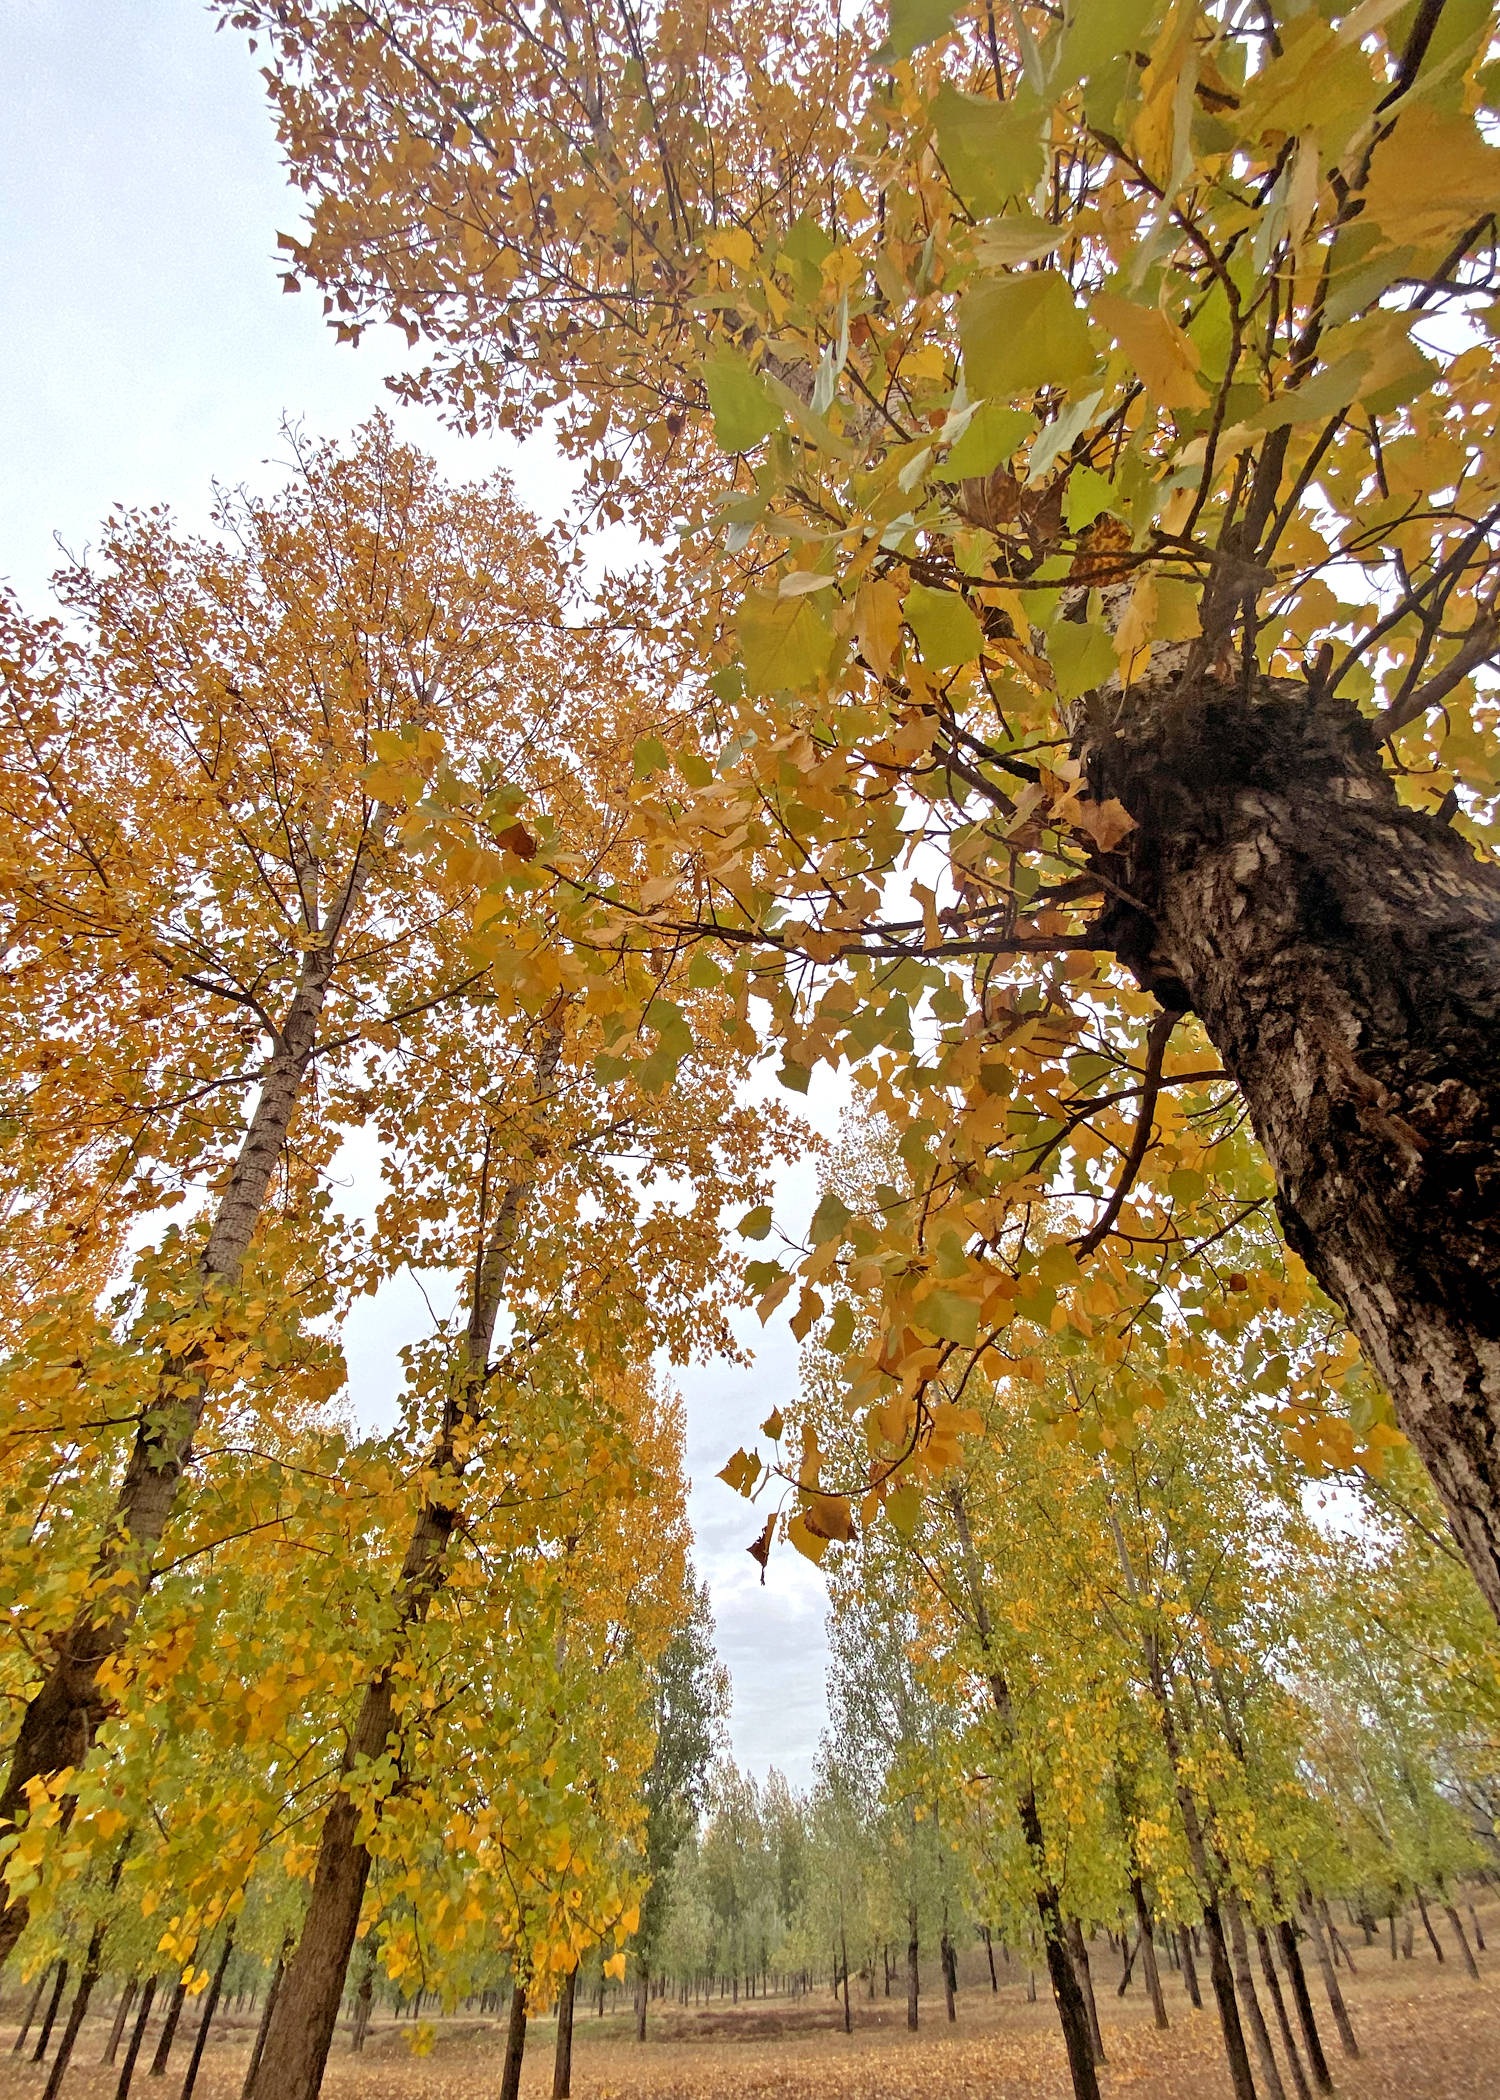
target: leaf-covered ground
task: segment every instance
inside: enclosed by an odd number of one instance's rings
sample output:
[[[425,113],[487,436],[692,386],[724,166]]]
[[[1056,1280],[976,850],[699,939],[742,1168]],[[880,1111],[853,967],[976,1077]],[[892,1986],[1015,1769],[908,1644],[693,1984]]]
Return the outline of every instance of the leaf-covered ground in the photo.
[[[981,1965],[960,1995],[957,2024],[946,2025],[940,1991],[924,2002],[924,2024],[916,2038],[905,2032],[903,2004],[855,2002],[856,2032],[846,2039],[827,1993],[799,2003],[777,2000],[694,2012],[653,2012],[653,2039],[638,2048],[619,2015],[600,2021],[580,2008],[573,2087],[576,2100],[966,2100],[1068,2100],[1062,2047],[1048,2006],[1026,2002],[1023,1972],[993,1996]],[[1363,2053],[1357,2062],[1341,2057],[1315,1970],[1310,1979],[1340,2092],[1350,2100],[1497,2100],[1500,2074],[1500,1909],[1490,1904],[1481,1915],[1494,1922],[1479,1984],[1468,1981],[1451,1958],[1441,1969],[1420,1939],[1413,1959],[1391,1963],[1383,1942],[1367,1950],[1350,1934],[1358,1974],[1342,1979]],[[503,2023],[460,2019],[423,2028],[386,2019],[373,2030],[365,2055],[355,2059],[341,2035],[323,2087],[328,2100],[494,2100],[504,2039]],[[1215,2019],[1190,2009],[1176,1978],[1168,1980],[1171,2032],[1158,2036],[1137,1990],[1122,2003],[1114,1992],[1117,1964],[1097,1964],[1108,2061],[1100,2080],[1106,2100],[1230,2100]],[[247,2013],[229,2022],[208,2052],[197,2089],[198,2100],[239,2100],[252,2028]],[[117,2073],[98,2066],[107,2023],[91,2018],[63,2091],[77,2100],[113,2100]],[[523,2085],[524,2100],[540,2100],[551,2091],[553,2027],[546,2021],[534,2023]],[[39,2093],[46,2072],[8,2053],[13,2027],[0,2028],[0,2100]],[[165,2081],[151,2080],[143,2051],[134,2100],[174,2100],[188,2051],[180,2043]]]

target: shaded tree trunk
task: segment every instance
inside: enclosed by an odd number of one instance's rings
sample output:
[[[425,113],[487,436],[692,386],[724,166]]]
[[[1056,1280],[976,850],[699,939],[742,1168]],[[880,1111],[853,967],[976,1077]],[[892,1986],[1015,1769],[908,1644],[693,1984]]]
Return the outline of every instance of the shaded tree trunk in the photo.
[[[998,1993],[998,1980],[995,1966],[992,1933],[990,1926],[984,1925],[982,1929],[987,1958],[989,1974],[993,1993]],[[889,1991],[887,1982],[887,1996]]]
[[[69,1971],[69,1962],[64,1958],[58,1965],[55,1981],[32,2058],[32,2063],[40,2063],[45,2056],[65,1988]]]
[[[1467,1974],[1475,1981],[1479,1981],[1479,1971],[1457,1910],[1453,1904],[1445,1901],[1443,1908],[1459,1946]]]
[[[1255,1989],[1243,1919],[1238,1902],[1232,1894],[1225,1894],[1224,1912],[1229,1922],[1235,1979],[1245,2022],[1249,2027],[1265,2085],[1272,2100],[1286,2100],[1285,2091],[1269,2034]]]
[[[1255,1934],[1263,1977],[1269,1994],[1298,2100],[1311,2100],[1311,2091],[1294,2038],[1269,1939],[1263,1927],[1256,1925]]]
[[[12,2054],[22,2053],[48,1983],[53,1973],[50,1963],[39,1976],[20,2028],[12,2046]]]
[[[187,1992],[187,1981],[180,1976],[175,1988],[150,2069],[150,2076],[161,2077],[165,2075]]]
[[[1285,1969],[1290,1983],[1315,2085],[1322,2094],[1332,2093],[1334,2086],[1314,2014],[1297,1940],[1296,1926],[1290,1918],[1278,1917],[1275,1928]]]
[[[193,2047],[178,2100],[191,2100],[214,2018],[219,2004],[224,1980],[234,1944],[235,1926],[232,1920],[228,1927],[219,1960],[213,1974],[194,2038]]]
[[[1192,2005],[1196,2009],[1202,2009],[1202,2001],[1191,1937],[1187,1925],[1181,1924],[1175,1929],[1180,1965],[1185,1987]]]
[[[102,1951],[107,1925],[101,1920],[92,1930],[80,1979],[43,2093],[43,2100],[56,2100],[101,1970]]]
[[[115,2100],[127,2100],[139,2054],[143,2043],[158,1979],[153,1975],[147,1978],[142,1990],[136,2019],[116,2086]]]
[[[498,2100],[518,2100],[527,2029],[527,1990],[524,1982],[518,1975],[512,1989],[507,2032],[507,2038]]]
[[[552,2093],[552,2100],[570,2100],[574,2009],[577,1978],[576,1964],[564,1977],[559,1994],[557,2014],[557,2030]]]
[[[1241,1092],[1275,1178],[1285,1236],[1347,1316],[1443,1501],[1456,1537],[1492,1610],[1500,1615],[1500,1135],[1500,874],[1441,819],[1401,807],[1375,732],[1352,704],[1299,681],[1200,675],[1189,665],[1180,677],[1156,674],[1124,698],[1107,688],[1075,711],[1075,746],[1094,798],[1118,797],[1138,826],[1100,865],[1114,887],[1095,931],[1170,1012],[1195,1011]]]
[[[1304,1898],[1304,1913],[1307,1918],[1325,1989],[1344,2053],[1351,2057],[1358,2057],[1360,2052],[1339,1984],[1328,1945],[1314,1902],[1309,1892]]]
[[[919,2024],[919,1958],[918,1909],[914,1900],[908,1906],[907,1989],[907,2028],[915,2032]]]
[[[372,2016],[376,1952],[372,1933],[369,1940],[356,1998],[351,2043],[351,2053],[362,2053]]]
[[[289,1931],[283,1941],[271,1979],[242,2089],[242,2100],[252,2100],[259,2076],[267,2038],[285,1976],[287,1959],[292,1945],[292,1935]]]
[[[1094,1991],[1087,1945],[1079,1919],[1074,1915],[1066,1921],[1068,1950],[1083,2000],[1092,2057],[1095,2065],[1102,2065],[1106,2060]]]
[[[1154,1940],[1154,1923],[1139,1873],[1131,1876],[1131,1891],[1140,1934],[1139,1954],[1152,2004],[1155,2024],[1159,2030],[1165,2030],[1170,2026],[1163,1993]]]
[[[101,2066],[110,2066],[114,2063],[126,2021],[139,1989],[139,1979],[133,1977],[127,1981],[116,2009],[109,2039],[101,2059]]]

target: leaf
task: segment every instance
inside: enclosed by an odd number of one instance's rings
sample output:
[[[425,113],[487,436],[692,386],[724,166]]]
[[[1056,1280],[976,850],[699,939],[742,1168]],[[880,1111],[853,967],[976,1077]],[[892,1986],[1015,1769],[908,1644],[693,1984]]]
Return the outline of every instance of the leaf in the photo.
[[[819,1494],[811,1498],[803,1514],[804,1521],[808,1530],[813,1536],[840,1542],[850,1542],[856,1537],[856,1529],[847,1497],[841,1495]]]
[[[889,579],[882,578],[862,584],[856,597],[855,634],[860,653],[874,674],[883,680],[891,667],[901,630],[901,603],[899,593]]]
[[[998,403],[984,402],[975,410],[963,432],[948,452],[942,465],[935,470],[935,479],[950,483],[990,475],[997,467],[1007,464],[1036,429],[1035,418],[1025,412]]]
[[[933,669],[950,668],[977,658],[982,648],[983,636],[979,621],[960,594],[916,584],[903,600],[903,614],[920,644],[924,663]]]
[[[798,1306],[788,1323],[795,1338],[800,1342],[805,1341],[812,1328],[823,1313],[824,1303],[819,1293],[805,1285],[800,1293]]]
[[[762,1433],[773,1441],[780,1441],[784,1428],[784,1419],[779,1409],[774,1409],[761,1425]]]
[[[658,737],[648,735],[640,738],[634,746],[632,763],[635,778],[639,781],[646,782],[658,771],[665,770],[671,761],[665,746]]]
[[[967,95],[945,81],[932,107],[937,150],[962,202],[978,218],[998,214],[1011,198],[1034,191],[1044,168],[1041,110],[1033,99],[1013,100],[1002,105],[992,97]]]
[[[1115,651],[1110,635],[1103,626],[1058,619],[1048,633],[1048,657],[1059,696],[1068,701],[1104,684],[1115,672]]]
[[[820,1565],[827,1552],[829,1541],[828,1536],[812,1531],[803,1515],[799,1514],[792,1517],[786,1525],[786,1535],[791,1544],[802,1554],[816,1565]]]
[[[784,419],[782,408],[774,398],[762,377],[736,356],[725,353],[704,363],[703,375],[714,420],[716,440],[725,452],[738,453],[750,450],[782,426]]]
[[[623,1982],[626,1974],[627,1962],[626,1954],[622,1949],[608,1958],[603,1965],[603,1974],[614,1980]]]
[[[974,1300],[944,1289],[938,1288],[928,1292],[914,1309],[914,1316],[928,1332],[967,1347],[973,1346],[977,1339],[979,1307]]]
[[[970,393],[1008,401],[1030,395],[1045,386],[1065,386],[1093,371],[1097,355],[1089,324],[1065,279],[1055,270],[981,279],[970,288],[959,305],[959,330]]]
[[[1206,406],[1209,396],[1199,376],[1200,353],[1190,336],[1158,308],[1142,306],[1117,295],[1100,293],[1091,302],[1091,311],[1121,347],[1152,401],[1166,408],[1192,408]]]
[[[1076,806],[1075,823],[1090,836],[1101,851],[1108,853],[1136,826],[1136,821],[1116,798],[1112,797],[1100,804],[1081,797]]]
[[[725,1482],[732,1490],[749,1499],[760,1477],[762,1469],[760,1458],[742,1448],[736,1452],[716,1476]]]
[[[908,1481],[888,1493],[885,1499],[886,1512],[899,1535],[904,1538],[911,1538],[921,1517],[923,1502],[922,1489],[914,1482]]]
[[[815,1245],[840,1235],[853,1214],[834,1190],[827,1190],[817,1207],[810,1224],[810,1238]]]
[[[1483,141],[1471,117],[1419,105],[1406,112],[1375,148],[1364,192],[1364,216],[1395,241],[1435,242],[1463,231],[1478,215],[1493,209],[1500,194],[1500,150]]]
[[[1069,476],[1065,498],[1065,518],[1069,530],[1075,532],[1086,530],[1102,514],[1111,510],[1119,499],[1113,483],[1090,467],[1075,467]]]
[[[1066,230],[1027,212],[1008,212],[1002,217],[990,219],[978,229],[973,242],[975,258],[983,266],[995,269],[1008,269],[1040,258],[1054,251],[1067,236]]]
[[[529,862],[536,856],[537,842],[524,825],[518,821],[494,835],[496,845],[524,862]]]
[[[773,1540],[777,1517],[774,1511],[767,1519],[759,1536],[748,1546],[747,1551],[758,1563],[762,1571],[761,1581],[763,1582]]]
[[[908,58],[918,49],[934,41],[950,28],[955,10],[954,0],[890,0],[888,37],[876,55],[878,62],[886,64]]]
[[[762,1240],[769,1234],[773,1221],[772,1205],[766,1204],[757,1206],[745,1214],[736,1229],[740,1236],[752,1240]]]
[[[740,617],[738,635],[740,653],[750,693],[767,697],[781,691],[799,691],[817,683],[829,671],[838,639],[813,598],[804,597],[787,601],[766,593],[748,594]]]

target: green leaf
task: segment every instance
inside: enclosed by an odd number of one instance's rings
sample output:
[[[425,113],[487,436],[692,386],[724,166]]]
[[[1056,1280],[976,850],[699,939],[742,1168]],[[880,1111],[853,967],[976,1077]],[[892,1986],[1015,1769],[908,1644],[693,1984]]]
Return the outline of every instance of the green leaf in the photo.
[[[855,1321],[853,1307],[846,1301],[841,1300],[836,1306],[828,1329],[823,1339],[823,1346],[830,1355],[842,1356],[848,1349],[853,1339]]]
[[[976,409],[965,429],[934,476],[943,482],[958,482],[968,478],[986,476],[1009,461],[1035,429],[1035,419],[1025,412],[987,401]]]
[[[760,1240],[766,1238],[772,1226],[773,1216],[771,1205],[760,1205],[747,1212],[735,1229],[741,1237],[753,1240]]]
[[[1028,397],[1044,386],[1065,386],[1093,371],[1097,358],[1090,327],[1066,280],[1054,270],[980,279],[961,301],[958,323],[970,393],[1001,400]]]
[[[777,1074],[780,1084],[787,1089],[806,1094],[809,1088],[811,1073],[809,1068],[788,1060],[782,1065]]]
[[[942,669],[969,662],[978,656],[983,641],[979,621],[960,594],[916,584],[903,602],[903,615],[921,646],[923,659],[929,668]]]
[[[908,58],[916,50],[937,39],[951,26],[956,0],[890,0],[888,39],[876,55],[879,62],[888,63]]]
[[[704,364],[704,378],[713,415],[717,441],[727,453],[748,451],[783,425],[783,410],[773,398],[763,379],[738,357],[724,353]]]
[[[830,669],[838,640],[814,597],[804,596],[786,600],[764,592],[747,595],[740,617],[738,639],[749,692],[765,697],[784,690],[799,691],[813,684]]]
[[[643,782],[649,780],[656,771],[664,770],[670,762],[668,753],[661,740],[653,736],[639,738],[633,749],[633,767],[635,779]]]
[[[815,1245],[841,1234],[852,1215],[850,1209],[833,1190],[827,1190],[813,1215],[810,1227],[810,1238]]]
[[[1088,467],[1076,467],[1068,479],[1065,502],[1066,523],[1070,531],[1078,532],[1093,524],[1100,514],[1112,510],[1118,499],[1114,486],[1106,477]]]
[[[706,949],[700,948],[694,952],[688,967],[687,980],[690,987],[701,992],[716,989],[724,982],[724,972]]]
[[[1058,694],[1063,699],[1073,699],[1105,683],[1116,668],[1113,645],[1107,632],[1101,627],[1060,620],[1048,632],[1048,658],[1053,670]]]
[[[914,1310],[915,1317],[921,1326],[934,1334],[964,1346],[972,1346],[978,1337],[978,1306],[975,1301],[946,1290],[931,1290]]]
[[[1044,166],[1040,107],[1031,97],[1002,104],[990,97],[967,96],[945,81],[932,107],[937,150],[962,202],[977,218],[997,215],[1011,198],[1028,194],[1036,187]]]
[[[916,1484],[908,1482],[888,1493],[885,1500],[885,1510],[898,1534],[904,1538],[909,1538],[915,1530],[922,1511],[922,1491]]]

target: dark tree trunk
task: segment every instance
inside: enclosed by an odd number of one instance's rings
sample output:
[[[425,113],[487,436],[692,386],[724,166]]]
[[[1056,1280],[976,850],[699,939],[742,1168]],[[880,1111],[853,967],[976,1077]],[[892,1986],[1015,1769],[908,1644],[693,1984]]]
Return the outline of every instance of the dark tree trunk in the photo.
[[[637,1974],[635,1989],[634,2005],[636,2025],[636,2039],[638,2043],[644,2043],[647,2032],[648,2006],[647,1976],[643,1967]],[[736,1979],[736,1999],[737,1997],[737,1977]]]
[[[187,1992],[187,1982],[182,1976],[178,1979],[150,2069],[150,2076],[161,2077],[165,2075]]]
[[[1066,1927],[1068,1950],[1083,2002],[1093,2063],[1097,2066],[1103,2064],[1106,2060],[1093,1986],[1091,1968],[1086,1942],[1079,1919],[1075,1916],[1068,1918]]]
[[[43,2100],[56,2100],[101,1970],[102,1950],[108,1925],[102,1920],[92,1930],[86,1953],[84,1966],[43,2094]]]
[[[23,2052],[30,2030],[35,2018],[52,1971],[50,1964],[39,1977],[20,2028],[12,2046],[11,2054],[19,2054]]]
[[[841,1920],[840,1933],[840,1949],[842,1976],[843,2021],[845,2034],[852,2034],[852,2016],[849,1986],[849,1970],[846,1934]]]
[[[527,1992],[525,1983],[518,1976],[513,1985],[508,2022],[506,2047],[498,2100],[518,2100],[527,2029]]]
[[[351,2053],[362,2053],[369,2027],[373,2008],[374,1981],[376,1961],[376,1950],[372,1933],[367,1946],[367,1952],[356,1996],[351,2043]],[[487,2008],[488,1993],[481,2000],[481,2011]]]
[[[224,1979],[233,1949],[235,1928],[232,1920],[228,1927],[218,1963],[213,1974],[194,2038],[193,2048],[178,2100],[191,2100],[208,2040],[210,2029],[220,2001]]]
[[[951,2023],[956,2021],[956,1962],[952,1940],[945,1925],[940,1938],[940,1959],[944,1982],[946,2018]]]
[[[33,2063],[40,2063],[45,2055],[66,1985],[69,1969],[69,1963],[65,1959],[59,1962],[54,1986],[32,2058]]]
[[[1479,1971],[1457,1910],[1453,1903],[1445,1902],[1443,1907],[1455,1937],[1458,1942],[1467,1974],[1475,1981],[1479,1981]]]
[[[991,1928],[986,1924],[982,1929],[992,1989],[992,1993],[998,1993],[998,1980],[995,1965]],[[889,1994],[887,1982],[887,1995]]]
[[[566,1973],[559,1992],[552,2100],[570,2100],[573,2028],[577,1970],[576,1966]]]
[[[292,1941],[292,1936],[289,1931],[283,1942],[269,1985],[265,2004],[247,2069],[242,2091],[242,2100],[252,2100],[259,2077],[268,2034],[280,1994]]]
[[[1167,2030],[1169,2023],[1156,1954],[1153,1932],[1153,1921],[1139,1873],[1131,1876],[1131,1892],[1139,1929],[1139,1954],[1152,2004],[1155,2024],[1159,2030]]]
[[[109,2039],[101,2059],[101,2066],[113,2066],[125,2024],[139,1988],[139,1979],[131,1978],[126,1984],[116,2009]]]
[[[1326,1992],[1344,2053],[1357,2058],[1360,2052],[1339,1984],[1332,1959],[1315,1903],[1309,1893],[1304,1899],[1304,1907]]]
[[[1195,2009],[1202,2009],[1202,2001],[1191,1937],[1187,1925],[1177,1926],[1176,1935],[1180,1965],[1186,1990],[1192,2005]]]
[[[913,1900],[908,1907],[907,1988],[907,2025],[909,2030],[916,2031],[919,2024],[919,1956],[918,1909]]]
[[[1328,2094],[1335,2089],[1315,2018],[1298,1945],[1296,1927],[1290,1919],[1283,1917],[1277,1920],[1275,1930],[1292,1991],[1315,2085],[1321,2093]]]
[[[127,2100],[139,2054],[143,2043],[155,1993],[157,1980],[154,1975],[147,1978],[142,1990],[138,2012],[116,2086],[115,2100]]]
[[[1244,2019],[1254,2044],[1265,2086],[1271,2100],[1286,2100],[1285,2091],[1269,2033],[1255,1989],[1242,1913],[1233,1894],[1225,1894],[1224,1912],[1229,1922],[1234,1974]]]
[[[1374,732],[1351,704],[1294,681],[1155,678],[1124,698],[1107,690],[1079,709],[1075,742],[1095,798],[1117,797],[1138,824],[1103,866],[1116,888],[1097,933],[1168,1010],[1196,1012],[1239,1088],[1274,1173],[1286,1237],[1348,1317],[1437,1490],[1483,1595],[1500,1616],[1500,877],[1442,820],[1401,807]]]
[[[1296,2091],[1297,2100],[1311,2100],[1311,2091],[1297,2048],[1268,1937],[1263,1927],[1256,1925],[1255,1934],[1262,1972],[1282,2039],[1283,2047]]]

